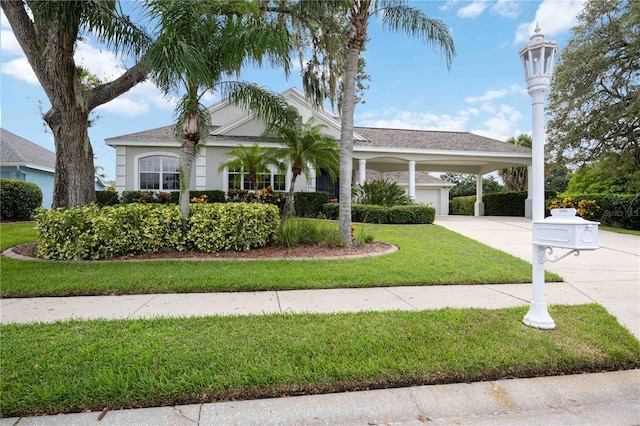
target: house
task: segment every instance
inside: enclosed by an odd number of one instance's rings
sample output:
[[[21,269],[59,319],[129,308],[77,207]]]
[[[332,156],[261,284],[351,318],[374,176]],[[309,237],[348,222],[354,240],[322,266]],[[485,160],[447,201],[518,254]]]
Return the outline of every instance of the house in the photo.
[[[25,139],[5,129],[0,129],[0,177],[31,182],[39,186],[42,192],[42,207],[47,208],[51,207],[53,199],[54,180],[56,159],[55,153],[43,147]],[[110,185],[104,180],[100,176],[95,176],[95,190],[104,190]]]
[[[531,165],[531,149],[465,132],[428,131],[354,127],[353,183],[363,183],[370,172],[398,182],[414,200],[433,205],[438,215],[448,215],[448,195],[451,184],[428,174],[428,172],[453,172],[473,174],[479,176],[506,167]],[[106,139],[104,143],[116,149],[116,191],[121,192],[127,190],[155,190],[170,191],[179,189],[179,167],[180,144],[173,134],[174,125]],[[252,189],[248,180],[235,179],[240,170],[225,170],[218,172],[220,165],[226,160],[225,153],[240,144],[249,145],[257,142],[262,146],[278,146],[273,142],[261,138],[266,124],[250,113],[223,100],[208,108],[211,115],[212,128],[198,155],[193,170],[190,188],[195,190],[232,189],[239,182],[242,189]],[[340,137],[340,119],[326,109],[313,107],[297,89],[289,89],[281,94],[300,114],[304,122],[313,116],[314,122],[326,126],[324,132],[339,141]],[[329,191],[332,198],[337,198],[337,185],[324,174],[312,172],[308,180],[303,178],[297,180],[294,191]],[[288,191],[289,178],[282,179],[273,172],[259,178],[259,187],[271,185],[277,190]],[[476,215],[483,215],[483,205],[480,201],[476,207]],[[481,201],[481,184],[478,188]]]

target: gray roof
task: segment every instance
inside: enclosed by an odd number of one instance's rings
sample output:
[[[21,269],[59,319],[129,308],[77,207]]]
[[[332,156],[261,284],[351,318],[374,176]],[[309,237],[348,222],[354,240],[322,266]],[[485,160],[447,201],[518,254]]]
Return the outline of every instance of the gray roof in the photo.
[[[354,131],[367,139],[363,141],[354,141],[354,146],[387,147],[393,147],[430,150],[479,151],[484,152],[502,152],[530,154],[532,149],[466,132],[432,131],[426,130],[389,129],[366,127],[354,127]]]
[[[394,129],[363,127],[354,127],[354,132],[366,138],[366,140],[354,140],[354,147],[372,147],[403,148],[429,150],[465,151],[488,152],[497,152],[530,154],[532,149],[466,132],[457,132],[441,131]],[[109,143],[121,141],[134,142],[159,142],[176,141],[173,131],[175,126],[171,125],[144,131],[110,138],[105,141]],[[242,136],[210,135],[207,140],[212,141],[218,140],[244,142],[269,141],[261,138]]]
[[[391,182],[402,183],[409,183],[408,172],[388,172],[382,173],[372,170],[367,170],[365,178],[369,181],[377,179],[383,179]],[[430,173],[417,171],[415,173],[415,180],[416,184],[426,184],[449,185],[449,182],[443,180],[429,174]]]
[[[41,146],[27,140],[7,130],[0,128],[0,162],[4,164],[8,163],[19,165],[30,165],[55,170],[56,158],[55,153]]]

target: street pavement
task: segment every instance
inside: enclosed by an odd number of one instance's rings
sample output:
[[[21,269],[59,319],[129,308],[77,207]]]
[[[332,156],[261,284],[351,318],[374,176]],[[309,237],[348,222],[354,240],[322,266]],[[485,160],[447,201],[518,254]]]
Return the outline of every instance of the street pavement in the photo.
[[[0,419],[0,426],[19,425],[293,425],[418,425],[422,424],[501,425],[640,425],[640,369],[616,372],[445,385],[422,386],[407,388],[180,406],[109,411],[99,420],[100,412],[21,418]],[[17,299],[1,299],[1,323],[50,322],[72,318],[145,318],[160,316],[240,315],[285,312],[351,312],[363,310],[419,310],[446,307],[471,307],[498,308],[526,305],[531,301],[531,284],[447,286],[281,291],[246,293],[175,294]],[[547,304],[579,304],[596,302],[602,305],[636,336],[640,338],[640,237],[600,231],[599,236],[600,249],[563,259],[556,263],[546,263],[544,267],[564,277],[563,283],[547,283],[545,295]],[[531,221],[525,218],[437,216],[436,224],[531,262]]]

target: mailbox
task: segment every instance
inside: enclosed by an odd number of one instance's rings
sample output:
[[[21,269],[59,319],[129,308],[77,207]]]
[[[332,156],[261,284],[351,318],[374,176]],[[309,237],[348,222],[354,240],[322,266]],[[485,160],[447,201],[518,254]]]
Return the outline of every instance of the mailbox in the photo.
[[[550,247],[556,247],[577,250],[593,250],[598,249],[598,228],[599,222],[589,221],[575,215],[577,209],[569,208],[551,210],[551,217],[548,217],[541,221],[537,221],[533,223],[533,244]]]

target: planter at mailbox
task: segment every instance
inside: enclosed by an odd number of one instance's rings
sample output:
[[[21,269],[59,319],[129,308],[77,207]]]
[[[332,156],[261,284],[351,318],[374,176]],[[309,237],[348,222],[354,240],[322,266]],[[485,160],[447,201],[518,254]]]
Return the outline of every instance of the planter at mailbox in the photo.
[[[533,222],[533,244],[548,247],[555,247],[576,250],[593,250],[598,249],[598,228],[599,222],[589,221],[575,215],[577,209],[570,208],[566,209],[551,209],[551,216],[541,221]]]

